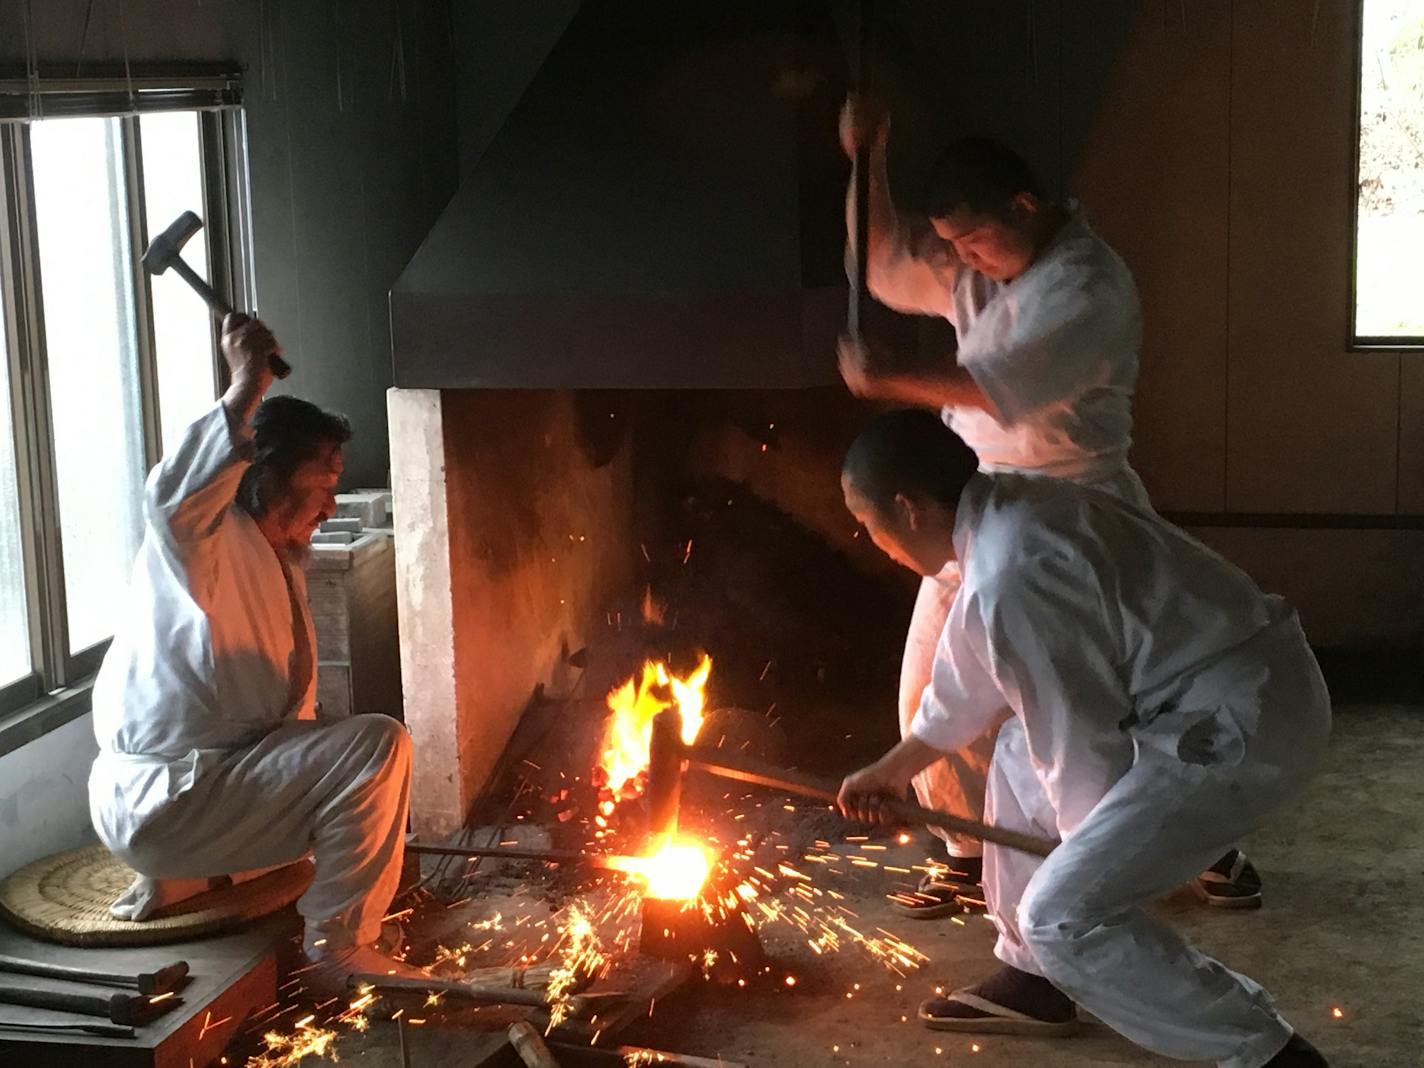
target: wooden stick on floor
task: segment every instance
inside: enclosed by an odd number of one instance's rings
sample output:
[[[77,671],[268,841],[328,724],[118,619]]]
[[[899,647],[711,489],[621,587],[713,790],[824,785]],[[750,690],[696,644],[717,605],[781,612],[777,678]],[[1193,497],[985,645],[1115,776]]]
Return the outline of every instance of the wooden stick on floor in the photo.
[[[527,1068],[559,1068],[558,1062],[553,1056],[537,1030],[527,1022],[521,1021],[510,1026],[508,1030],[509,1040]]]

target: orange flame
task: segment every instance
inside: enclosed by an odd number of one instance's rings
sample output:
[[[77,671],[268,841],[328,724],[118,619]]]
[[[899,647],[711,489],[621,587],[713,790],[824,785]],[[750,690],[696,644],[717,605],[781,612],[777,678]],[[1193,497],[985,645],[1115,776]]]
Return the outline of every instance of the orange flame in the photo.
[[[630,679],[609,694],[606,703],[611,712],[600,763],[607,775],[609,789],[616,795],[636,792],[632,785],[648,764],[653,717],[675,704],[683,717],[683,742],[690,745],[696,740],[704,718],[705,690],[712,665],[711,656],[704,655],[696,669],[684,678],[674,675],[664,662],[645,662],[639,676]]]
[[[687,901],[697,898],[710,873],[712,858],[708,850],[691,839],[679,837],[665,842],[659,851],[647,857],[629,857],[623,856],[610,858],[609,867],[635,876],[645,884],[644,896],[653,899]]]

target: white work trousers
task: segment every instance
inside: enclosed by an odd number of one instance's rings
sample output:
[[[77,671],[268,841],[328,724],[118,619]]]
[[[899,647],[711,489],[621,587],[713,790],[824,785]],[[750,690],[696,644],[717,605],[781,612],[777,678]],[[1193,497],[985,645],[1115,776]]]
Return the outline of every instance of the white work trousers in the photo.
[[[940,575],[922,579],[910,623],[901,668],[899,695],[899,720],[902,737],[908,737],[925,688],[929,685],[938,643],[960,586],[958,566],[952,563]],[[994,749],[994,734],[989,732],[961,750],[945,755],[915,776],[912,784],[919,803],[924,807],[979,821],[983,820],[988,770]],[[950,856],[966,858],[982,856],[984,848],[979,840],[932,827],[930,831],[946,842]]]
[[[328,725],[296,721],[278,728],[251,747],[234,751],[217,766],[206,769],[191,787],[164,804],[122,841],[108,841],[117,822],[96,811],[96,825],[112,852],[139,873],[155,878],[200,878],[284,864],[312,854],[316,876],[297,906],[306,923],[305,948],[322,941],[325,952],[373,942],[380,934],[381,921],[397,889],[401,869],[410,789],[412,749],[409,732],[398,721],[382,715],[360,715]]]
[[[1261,823],[1265,814],[1298,794],[1323,754],[1329,729],[1329,702],[1319,672],[1302,641],[1255,694],[1261,708],[1238,763],[1189,764],[1162,746],[1138,741],[1136,762],[1046,860],[990,844],[985,855],[986,903],[1000,932],[995,955],[1016,968],[1046,977],[1086,1010],[1137,1044],[1164,1056],[1193,1061],[1214,1061],[1225,1068],[1259,1068],[1279,1052],[1293,1033],[1259,985],[1193,948],[1172,927],[1143,910],[1147,903],[1186,882]],[[1022,722],[1016,717],[1001,727],[989,777],[987,815],[997,825],[1050,837],[1057,835],[1056,815],[1029,760]]]

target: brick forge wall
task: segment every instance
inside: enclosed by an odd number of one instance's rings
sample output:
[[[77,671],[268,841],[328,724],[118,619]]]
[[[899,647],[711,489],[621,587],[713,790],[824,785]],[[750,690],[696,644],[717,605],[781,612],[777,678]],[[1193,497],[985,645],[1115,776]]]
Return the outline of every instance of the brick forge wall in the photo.
[[[593,413],[570,391],[461,391],[391,390],[390,397],[405,714],[417,747],[412,820],[418,833],[440,836],[456,828],[484,787],[524,710],[541,684],[558,694],[570,681],[565,655],[584,646],[610,598],[627,590],[638,542],[634,536],[631,448],[616,439],[591,444],[585,430]]]

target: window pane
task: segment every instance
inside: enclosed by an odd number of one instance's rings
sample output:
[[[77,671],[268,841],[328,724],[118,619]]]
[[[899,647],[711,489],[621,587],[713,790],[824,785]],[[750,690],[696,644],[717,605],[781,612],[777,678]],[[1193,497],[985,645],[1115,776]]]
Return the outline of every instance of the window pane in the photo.
[[[144,470],[131,275],[132,262],[118,120],[103,118],[43,120],[31,125],[31,142],[67,608],[70,652],[77,652],[110,636],[115,606],[121,604],[141,530],[141,499]]]
[[[1365,0],[1363,11],[1358,224],[1356,274],[1356,334],[1365,337],[1424,338],[1424,290],[1417,271],[1400,266],[1414,263],[1424,242],[1424,5],[1417,0]]]
[[[19,521],[19,505],[8,371],[8,360],[4,324],[0,321],[0,687],[28,675],[31,669],[29,635]]]
[[[216,393],[209,309],[173,271],[150,279],[153,308],[162,441],[165,451],[177,443],[184,429],[214,403]],[[199,116],[195,111],[146,114],[140,120],[141,149],[143,154],[145,210],[150,239],[188,209],[203,217],[203,180]],[[208,280],[206,229],[191,237],[183,251],[184,260],[198,275]]]

